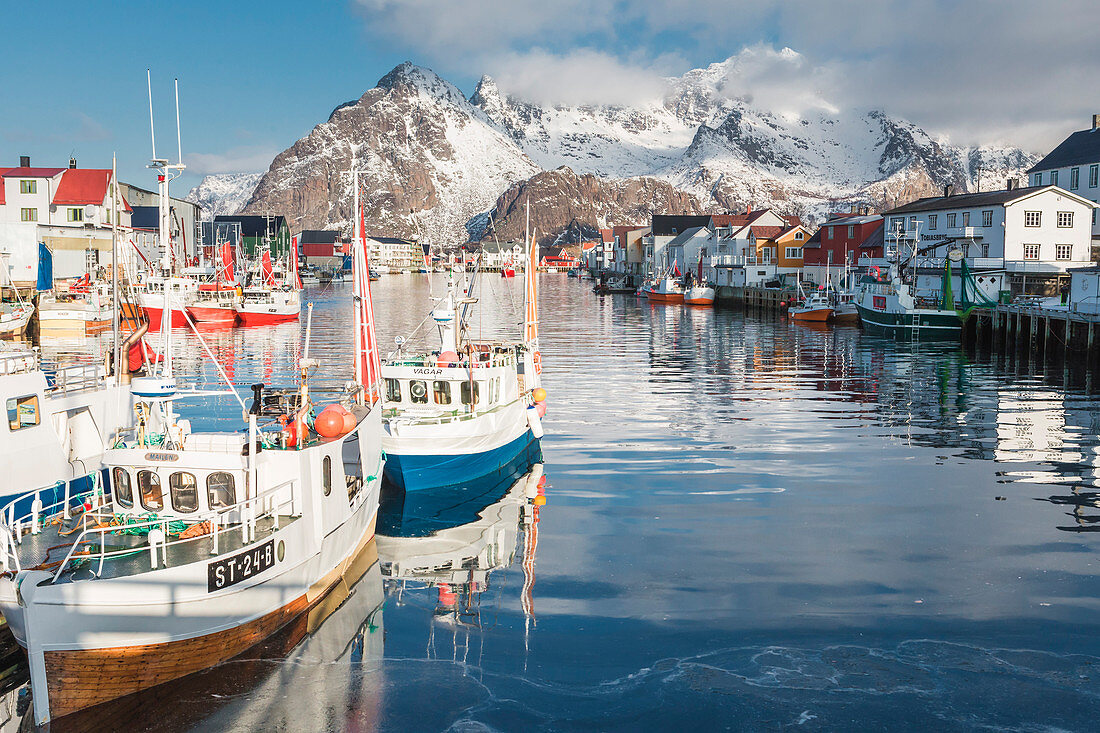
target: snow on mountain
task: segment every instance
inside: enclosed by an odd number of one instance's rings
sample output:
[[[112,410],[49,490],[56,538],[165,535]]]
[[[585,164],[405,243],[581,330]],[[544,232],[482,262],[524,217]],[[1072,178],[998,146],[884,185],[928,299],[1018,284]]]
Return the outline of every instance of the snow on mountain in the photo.
[[[198,203],[202,207],[204,218],[210,219],[218,215],[232,215],[240,212],[248,201],[263,173],[240,173],[207,175],[188,193],[186,200]]]
[[[245,211],[286,211],[294,228],[350,227],[352,204],[351,180],[344,172],[360,169],[368,232],[409,235],[420,233],[437,242],[466,241],[469,219],[489,208],[500,193],[517,180],[524,180],[541,170],[481,110],[470,103],[458,89],[429,70],[406,63],[396,67],[358,100],[338,107],[325,122],[278,156],[261,180]]]
[[[782,97],[741,93],[751,59],[742,54],[665,81],[664,93],[631,105],[545,105],[508,95],[488,76],[482,78],[470,98],[429,70],[407,63],[398,66],[359,99],[337,107],[328,119],[277,157],[257,185],[245,211],[285,212],[295,229],[349,227],[352,189],[345,173],[354,166],[363,172],[367,226],[373,233],[420,235],[448,244],[487,233],[489,213],[496,219],[508,215],[502,209],[526,190],[539,193],[540,205],[555,214],[539,219],[546,236],[612,223],[613,214],[638,216],[663,202],[712,210],[767,206],[814,221],[846,202],[890,206],[934,193],[950,182],[960,191],[1003,187],[1006,177],[1021,176],[1037,157],[1013,148],[954,146],[877,109],[838,109],[823,99],[800,99],[795,106]],[[589,199],[592,194],[612,196],[615,204],[601,208]],[[678,194],[656,193],[654,179],[670,184]],[[797,53],[785,50],[780,54],[797,61]]]

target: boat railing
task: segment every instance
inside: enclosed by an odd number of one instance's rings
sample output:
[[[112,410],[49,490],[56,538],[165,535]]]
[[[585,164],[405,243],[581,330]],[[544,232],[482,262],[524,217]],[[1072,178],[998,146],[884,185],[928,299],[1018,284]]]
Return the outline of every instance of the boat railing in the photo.
[[[53,375],[52,384],[52,394],[68,394],[91,389],[101,388],[106,383],[106,378],[99,364],[83,364],[62,367],[58,368]]]
[[[97,577],[101,576],[105,560],[131,556],[137,551],[148,550],[150,557],[150,571],[169,566],[169,548],[210,540],[210,555],[220,554],[224,536],[231,532],[240,532],[240,547],[257,541],[259,521],[271,518],[271,524],[263,531],[272,532],[279,529],[281,515],[296,519],[301,509],[300,502],[296,502],[294,487],[296,480],[291,479],[243,501],[220,509],[187,517],[195,520],[190,526],[209,523],[209,530],[186,538],[179,534],[175,540],[171,539],[170,526],[178,517],[161,516],[118,524],[108,523],[119,516],[112,512],[87,511],[81,518],[84,527],[53,575],[52,582],[57,582],[74,559],[85,561],[98,561]],[[146,543],[106,552],[106,535],[120,531],[131,533],[140,532],[146,535]],[[78,549],[90,542],[89,537],[98,536],[98,553],[84,552],[77,554]],[[94,526],[89,526],[89,519],[97,521]]]
[[[0,374],[5,374],[26,373],[35,371],[39,369],[40,361],[40,356],[37,348],[10,352],[0,352]]]

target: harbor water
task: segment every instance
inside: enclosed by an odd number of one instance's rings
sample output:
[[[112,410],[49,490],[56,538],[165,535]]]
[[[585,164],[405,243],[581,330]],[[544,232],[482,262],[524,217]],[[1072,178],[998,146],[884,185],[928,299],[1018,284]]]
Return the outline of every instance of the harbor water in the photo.
[[[1093,730],[1100,693],[1100,439],[1100,401],[1085,373],[1072,364],[1019,364],[965,351],[956,344],[897,344],[848,327],[803,325],[735,310],[654,305],[632,296],[595,296],[588,282],[551,274],[540,277],[541,344],[549,409],[542,444],[547,482],[536,525],[521,526],[513,514],[493,529],[506,550],[479,586],[448,613],[447,590],[425,581],[386,579],[385,550],[348,601],[318,628],[284,636],[239,659],[184,682],[166,685],[107,714],[131,730],[568,730],[771,729]],[[203,331],[204,343],[248,400],[252,383],[292,384],[302,348],[303,324]],[[310,356],[322,362],[313,384],[339,388],[350,376],[351,286],[338,285],[305,292],[314,305]],[[416,328],[428,311],[426,276],[393,275],[372,284],[383,345]],[[522,319],[520,282],[488,278],[471,324],[475,334],[518,333]],[[183,378],[215,388],[218,376],[200,341],[189,334],[177,366]],[[219,428],[217,414],[241,410],[225,395],[182,409],[197,427]],[[99,340],[45,343],[45,359],[98,358]],[[429,518],[408,516],[409,526],[448,525],[445,508]],[[378,534],[401,534],[401,521],[386,520]],[[455,510],[460,524],[473,519],[468,506]]]

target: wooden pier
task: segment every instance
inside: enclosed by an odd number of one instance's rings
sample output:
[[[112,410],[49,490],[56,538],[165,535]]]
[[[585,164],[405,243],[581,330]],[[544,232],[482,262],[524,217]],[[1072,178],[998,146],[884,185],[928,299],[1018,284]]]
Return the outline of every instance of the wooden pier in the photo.
[[[1097,364],[1097,337],[1100,330],[1100,315],[1078,313],[1068,310],[1044,308],[1025,305],[999,305],[993,308],[973,310],[964,324],[962,334],[962,344],[1007,355],[1025,354],[1029,357],[1046,359],[1056,357],[1071,361],[1082,361],[1091,366]]]
[[[788,305],[793,298],[798,298],[795,290],[791,288],[777,289],[753,287],[719,286],[716,290],[716,301],[725,304],[740,305],[747,310],[785,312]]]

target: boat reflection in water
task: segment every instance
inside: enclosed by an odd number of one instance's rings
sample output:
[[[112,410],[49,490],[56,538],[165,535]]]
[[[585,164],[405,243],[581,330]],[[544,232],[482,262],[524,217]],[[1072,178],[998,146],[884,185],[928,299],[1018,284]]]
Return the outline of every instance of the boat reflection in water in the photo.
[[[468,507],[462,507],[454,516],[457,521],[445,527],[443,514],[436,517],[436,532],[428,536],[410,536],[393,525],[385,526],[380,519],[376,540],[387,595],[394,596],[398,605],[402,605],[407,591],[425,587],[435,594],[428,655],[434,655],[434,633],[438,625],[456,632],[481,627],[480,606],[481,595],[488,589],[491,572],[509,567],[515,559],[521,526],[523,530],[522,555],[523,582],[520,600],[528,632],[534,620],[533,596],[535,555],[538,539],[539,508],[545,503],[545,479],[543,463],[535,463],[528,472],[490,500],[471,518]],[[405,525],[418,530],[425,525],[413,522]],[[456,649],[462,646],[456,638]]]
[[[211,669],[51,722],[50,731],[104,731],[274,730],[303,731],[326,727],[336,730],[369,730],[377,728],[381,712],[383,640],[383,586],[376,541],[371,540],[357,556],[343,582],[338,584],[323,601],[266,641],[235,658]],[[8,691],[0,700],[0,733],[34,730],[27,685]]]

